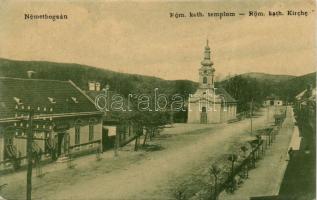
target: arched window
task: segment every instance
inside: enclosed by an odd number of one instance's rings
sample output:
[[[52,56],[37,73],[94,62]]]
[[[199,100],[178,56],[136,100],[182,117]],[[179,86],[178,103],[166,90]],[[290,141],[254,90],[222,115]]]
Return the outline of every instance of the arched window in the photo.
[[[96,122],[96,120],[94,119],[90,119],[89,122],[89,141],[93,141],[94,139],[94,125]]]
[[[203,77],[203,84],[207,84],[207,77]]]
[[[80,127],[82,122],[79,120],[78,119],[75,123],[75,145],[76,145],[80,144]]]

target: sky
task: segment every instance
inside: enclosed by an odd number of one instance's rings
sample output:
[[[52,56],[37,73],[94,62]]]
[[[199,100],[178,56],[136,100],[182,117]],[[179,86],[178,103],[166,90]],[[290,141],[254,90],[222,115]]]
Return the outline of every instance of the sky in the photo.
[[[187,2],[156,2],[132,1],[128,2],[102,1],[74,1],[68,2],[59,0],[51,1],[18,1],[0,0],[0,57],[17,60],[41,60],[66,63],[78,63],[121,72],[153,76],[172,80],[179,79],[198,80],[198,71],[203,55],[204,47],[208,38],[217,77],[252,72],[261,72],[273,74],[280,74],[301,75],[316,71],[316,14],[314,1],[270,1],[248,0],[240,1],[236,0]],[[186,18],[180,19],[170,18],[170,13],[206,12],[246,12],[255,10],[264,12],[280,10],[284,12],[291,9],[311,12],[307,17],[290,16],[270,17],[255,17],[243,16],[228,18]],[[68,19],[56,21],[46,20],[24,20],[24,14],[62,14],[68,14]]]

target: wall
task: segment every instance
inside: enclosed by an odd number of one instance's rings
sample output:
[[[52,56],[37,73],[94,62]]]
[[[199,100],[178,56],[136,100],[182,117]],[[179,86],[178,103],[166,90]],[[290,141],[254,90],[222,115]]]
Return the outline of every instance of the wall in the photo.
[[[221,104],[217,104],[213,105],[211,102],[210,107],[210,111],[207,112],[207,119],[208,123],[219,123],[221,120]]]
[[[228,120],[235,119],[236,117],[236,104],[228,104],[225,112],[223,108],[225,107],[222,107],[221,118],[221,122],[227,122]]]
[[[187,123],[200,123],[200,110],[198,101],[197,103],[189,103],[188,118]]]
[[[283,104],[284,103],[280,100],[275,100],[274,103],[275,106],[282,106]]]
[[[90,142],[89,139],[89,121],[85,120],[83,123],[80,127],[80,144],[82,144]],[[94,124],[94,132],[92,141],[101,140],[102,140],[102,123],[99,121],[98,123]],[[99,147],[99,144],[95,143],[94,144],[90,144],[77,147],[73,148],[71,152],[75,152],[92,149]],[[67,132],[69,135],[70,139],[69,144],[70,146],[74,146],[75,144],[75,128],[73,125]]]
[[[220,123],[221,121],[221,104],[215,104],[214,106],[212,102],[209,102],[209,111],[207,108],[207,123]],[[199,102],[194,102],[196,103],[189,103],[190,109],[189,111],[188,109],[188,119],[187,123],[202,123],[200,122],[201,114],[200,107],[202,105],[204,105],[204,102],[200,103],[202,104],[200,105]]]

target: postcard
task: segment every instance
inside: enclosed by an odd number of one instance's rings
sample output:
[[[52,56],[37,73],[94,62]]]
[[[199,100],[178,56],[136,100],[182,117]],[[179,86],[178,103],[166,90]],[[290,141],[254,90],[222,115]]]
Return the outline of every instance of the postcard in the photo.
[[[313,200],[316,196],[316,15],[316,2],[312,0],[298,1],[274,0],[172,1],[114,1],[98,0],[80,1],[52,0],[44,1],[0,0],[0,199],[29,200],[180,200],[296,200]]]

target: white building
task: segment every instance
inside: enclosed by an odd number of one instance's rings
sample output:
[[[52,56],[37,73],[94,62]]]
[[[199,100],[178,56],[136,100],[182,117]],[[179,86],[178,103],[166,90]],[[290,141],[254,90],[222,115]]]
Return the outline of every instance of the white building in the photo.
[[[263,104],[265,105],[263,106],[281,106],[283,105],[283,101],[280,99],[276,97],[272,96],[273,97],[267,97]]]
[[[223,88],[214,88],[214,80],[215,68],[213,67],[213,63],[210,58],[210,49],[208,45],[208,39],[207,42],[204,53],[204,58],[198,71],[199,73],[199,86],[197,90],[194,95],[191,95],[188,101],[188,116],[187,123],[200,123],[204,124],[209,123],[221,123],[236,118],[236,100],[229,95]]]

